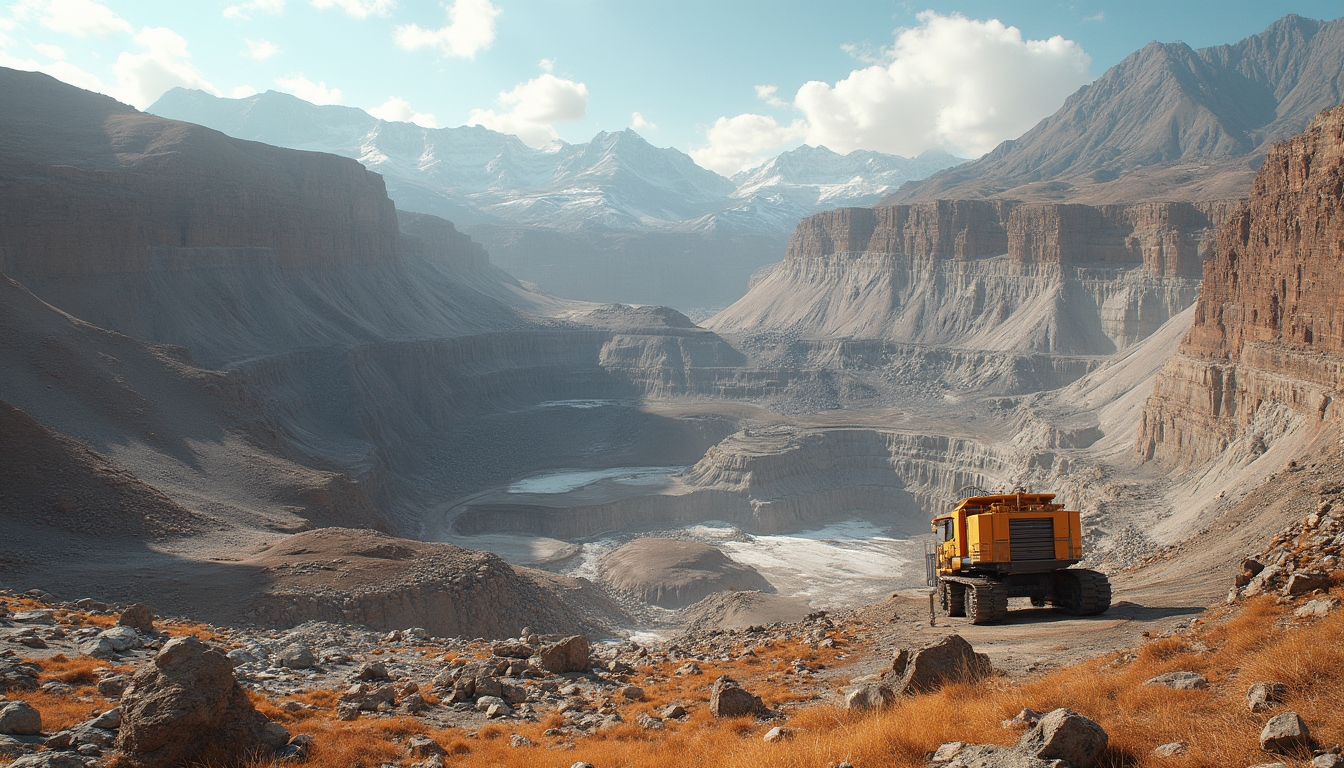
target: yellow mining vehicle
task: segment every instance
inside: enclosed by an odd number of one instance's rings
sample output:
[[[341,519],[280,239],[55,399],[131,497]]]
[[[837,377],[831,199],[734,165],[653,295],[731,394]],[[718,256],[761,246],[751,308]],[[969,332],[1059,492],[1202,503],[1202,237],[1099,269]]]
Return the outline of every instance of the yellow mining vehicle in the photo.
[[[944,614],[968,617],[974,625],[996,622],[1007,618],[1009,597],[1029,597],[1033,606],[1042,607],[1048,603],[1074,615],[1098,615],[1110,607],[1111,586],[1105,575],[1091,570],[1071,568],[1082,559],[1082,537],[1079,512],[1066,510],[1062,504],[1053,503],[1056,494],[1016,492],[1008,494],[971,495],[960,501],[952,511],[931,521],[938,540],[927,556],[928,585],[935,587]]]

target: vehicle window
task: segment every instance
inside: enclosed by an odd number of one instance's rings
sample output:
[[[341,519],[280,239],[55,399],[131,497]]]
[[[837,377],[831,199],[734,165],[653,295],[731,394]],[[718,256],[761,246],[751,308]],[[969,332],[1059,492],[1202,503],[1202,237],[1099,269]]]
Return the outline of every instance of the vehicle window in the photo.
[[[942,537],[944,541],[949,541],[953,539],[953,532],[952,521],[948,520],[940,522],[939,526]]]

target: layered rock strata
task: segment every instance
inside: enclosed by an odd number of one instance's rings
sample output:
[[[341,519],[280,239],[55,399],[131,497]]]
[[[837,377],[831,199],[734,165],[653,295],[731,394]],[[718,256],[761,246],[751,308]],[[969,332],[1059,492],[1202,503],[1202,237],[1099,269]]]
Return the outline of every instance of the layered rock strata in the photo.
[[[1224,206],[1169,203],[1126,206],[1094,206],[978,201],[938,201],[870,209],[847,209],[820,214],[800,223],[782,263],[755,283],[746,297],[710,320],[706,327],[749,345],[785,345],[792,355],[821,339],[870,340],[951,350],[977,350],[1016,355],[1086,356],[1111,354],[1140,341],[1192,303],[1197,295],[1199,268],[1211,245],[1213,226],[1224,216]]]
[[[1205,265],[1205,275],[1193,325],[1178,353],[1165,367],[1145,408],[1137,447],[1141,455],[1191,465],[1217,455],[1261,418],[1319,423],[1337,420],[1336,402],[1344,378],[1344,281],[1339,280],[1344,238],[1344,107],[1319,114],[1305,133],[1273,147],[1257,175],[1251,197],[1219,230],[1216,253]]]

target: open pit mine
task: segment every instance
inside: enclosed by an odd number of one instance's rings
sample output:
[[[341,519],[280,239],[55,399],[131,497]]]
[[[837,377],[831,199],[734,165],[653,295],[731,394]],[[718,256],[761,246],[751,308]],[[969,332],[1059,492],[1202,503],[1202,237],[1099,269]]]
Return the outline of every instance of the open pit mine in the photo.
[[[811,214],[730,305],[698,323],[671,307],[571,301],[514,278],[449,220],[394,204],[382,177],[350,157],[281,148],[147,113],[41,74],[0,68],[0,696],[0,762],[19,768],[209,765],[660,765],[673,752],[699,765],[984,766],[1344,765],[1339,707],[1344,475],[1339,399],[1344,382],[1344,106],[1307,117],[1297,98],[1257,129],[1264,156],[1245,190],[1247,142],[1214,142],[1217,185],[1175,184],[1194,154],[1117,171],[1119,197],[1105,200],[1109,176],[1090,176],[1085,203],[1049,198],[1032,178],[1019,199],[984,193],[1046,129],[870,206]],[[1031,594],[989,593],[1013,580],[960,552],[959,501],[1027,496],[1068,528]],[[1290,17],[1249,43],[1198,60],[1294,56],[1304,82],[1344,47],[1344,27]],[[1106,76],[1121,100],[1135,75],[1194,61],[1146,49]],[[962,587],[931,600],[932,564]],[[1161,189],[1209,192],[1136,199],[1149,172]],[[973,189],[962,197],[919,199],[920,191]]]

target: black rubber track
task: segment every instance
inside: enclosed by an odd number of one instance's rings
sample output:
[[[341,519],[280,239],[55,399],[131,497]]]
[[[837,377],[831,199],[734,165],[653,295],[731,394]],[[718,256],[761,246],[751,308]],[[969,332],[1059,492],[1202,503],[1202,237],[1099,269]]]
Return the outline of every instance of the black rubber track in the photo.
[[[966,615],[965,600],[967,589],[965,585],[940,579],[939,584],[939,599],[944,614],[950,617],[962,617]]]
[[[1083,616],[1099,615],[1109,609],[1112,596],[1112,590],[1108,578],[1103,574],[1085,569],[1069,569],[1060,573],[1060,593],[1055,602],[1056,606],[1072,614]]]
[[[1008,597],[1005,585],[991,581],[967,585],[965,602],[967,616],[973,624],[986,624],[1001,621],[1007,618],[1008,610]]]

